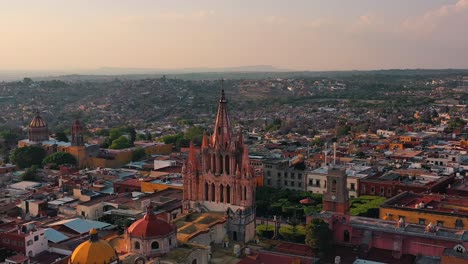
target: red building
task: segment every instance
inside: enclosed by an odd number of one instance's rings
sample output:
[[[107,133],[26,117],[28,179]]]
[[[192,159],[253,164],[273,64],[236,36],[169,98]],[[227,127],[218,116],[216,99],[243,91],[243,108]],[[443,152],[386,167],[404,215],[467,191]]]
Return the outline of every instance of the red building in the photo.
[[[440,193],[444,192],[449,184],[454,181],[454,176],[442,176],[427,174],[418,170],[397,170],[382,174],[377,174],[361,179],[359,183],[359,188],[358,190],[359,196],[365,195],[369,195],[387,197],[392,197],[400,193],[407,191],[411,191],[417,193]]]
[[[333,234],[334,243],[339,245],[356,246],[359,250],[359,254],[364,256],[373,248],[391,251],[396,263],[405,254],[416,256],[420,255],[429,256],[440,257],[446,254],[457,257],[459,255],[465,256],[468,255],[466,248],[468,248],[468,231],[439,227],[431,224],[427,225],[411,224],[405,223],[402,218],[398,221],[392,221],[362,217],[349,216],[349,202],[346,187],[347,176],[344,170],[332,169],[332,173],[327,175],[327,181],[332,183],[325,193],[323,200],[324,212],[313,214],[308,219],[309,222],[312,218],[318,218],[327,222]]]

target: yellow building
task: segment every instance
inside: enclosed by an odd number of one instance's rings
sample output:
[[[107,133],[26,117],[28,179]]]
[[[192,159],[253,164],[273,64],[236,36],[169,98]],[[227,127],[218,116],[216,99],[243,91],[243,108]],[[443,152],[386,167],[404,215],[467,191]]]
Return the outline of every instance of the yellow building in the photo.
[[[64,142],[49,138],[48,126],[44,119],[40,115],[38,111],[36,115],[29,124],[28,139],[25,139],[18,141],[18,147],[20,148],[28,146],[39,146],[45,150],[48,155],[57,152],[65,152],[70,154],[75,157],[77,164],[76,164],[78,168],[84,168],[89,166],[89,155],[87,147],[85,145],[83,138],[83,128],[78,120],[75,120],[72,127],[72,138],[71,142]]]
[[[155,180],[149,181],[142,181],[141,184],[141,191],[147,193],[151,193],[165,190],[170,188],[175,189],[183,190],[183,185],[181,179],[166,180],[164,179],[172,178],[178,174],[165,174],[167,175],[162,175],[158,178],[153,179]]]
[[[90,237],[89,240],[82,243],[74,250],[70,258],[69,264],[89,264],[100,263],[115,264],[119,263],[119,259],[115,250],[107,241],[99,239],[97,230],[92,228],[89,233]]]
[[[380,206],[380,219],[397,221],[402,218],[407,223],[411,223],[425,225],[431,224],[441,227],[463,230],[468,226],[468,200],[466,199],[452,196],[429,194],[419,194],[408,192],[404,192],[388,200]]]

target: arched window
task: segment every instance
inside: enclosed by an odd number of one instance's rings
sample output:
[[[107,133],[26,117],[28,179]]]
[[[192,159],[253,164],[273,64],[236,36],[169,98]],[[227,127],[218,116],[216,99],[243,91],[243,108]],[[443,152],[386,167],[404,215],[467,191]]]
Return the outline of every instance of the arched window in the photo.
[[[211,185],[211,201],[215,202],[213,201],[215,201],[215,185],[213,182]]]
[[[247,187],[244,186],[243,189],[244,187],[244,191],[243,200],[247,200]]]
[[[337,186],[337,181],[335,180],[332,181],[332,187],[331,185],[332,191],[332,192],[336,192],[336,187],[337,189],[336,184]]]
[[[219,188],[220,192],[219,191],[220,197],[220,202],[223,203],[224,203],[224,186],[221,184]]]
[[[225,157],[225,170],[226,174],[229,174],[230,172],[230,162],[229,157],[227,154]]]
[[[209,194],[208,196],[209,192],[209,187],[207,182],[205,182],[205,187],[204,185],[205,193],[205,200],[208,201],[209,199]]]
[[[134,249],[140,249],[140,243],[139,242],[135,242],[134,245]]]
[[[155,242],[152,242],[151,247],[151,249],[159,249],[159,243],[157,241],[153,241]]]
[[[198,264],[197,259],[194,259],[192,262],[192,264],[197,264],[197,262]]]
[[[218,157],[220,164],[220,174],[223,174],[224,168],[222,162],[223,164],[223,157],[220,153],[218,156]]]
[[[344,242],[349,242],[350,240],[350,234],[348,230],[345,230],[344,233]]]
[[[230,185],[227,185],[226,190],[226,197],[227,195],[226,202],[229,203],[230,203],[231,198],[230,195],[231,197],[230,191],[231,193],[230,189]]]
[[[217,169],[215,154],[213,154],[211,155],[212,163],[212,172],[213,174],[216,173],[216,167]]]

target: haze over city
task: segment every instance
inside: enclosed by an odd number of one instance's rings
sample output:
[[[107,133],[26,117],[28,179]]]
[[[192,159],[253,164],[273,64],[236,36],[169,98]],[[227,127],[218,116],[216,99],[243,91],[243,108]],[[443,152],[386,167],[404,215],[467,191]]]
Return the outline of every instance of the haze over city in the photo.
[[[468,0],[69,0],[0,0],[0,264],[396,264],[468,264]]]
[[[0,70],[76,71],[106,67],[160,69],[203,68],[219,68],[258,65],[270,65],[280,69],[295,70],[359,70],[401,68],[468,68],[468,35],[464,29],[468,22],[468,0],[456,0],[440,1],[433,0],[357,1],[273,1],[269,0],[249,1],[148,1],[144,0],[130,1],[12,1],[0,0],[0,7]]]

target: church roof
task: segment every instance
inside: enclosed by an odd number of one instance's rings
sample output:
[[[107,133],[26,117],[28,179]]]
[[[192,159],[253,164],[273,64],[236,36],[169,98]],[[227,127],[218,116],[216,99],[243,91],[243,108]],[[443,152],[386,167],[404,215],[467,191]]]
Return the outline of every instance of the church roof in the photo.
[[[47,127],[47,125],[46,123],[40,115],[39,110],[38,112],[37,110],[36,115],[32,120],[29,125],[30,128],[40,128]]]
[[[127,230],[128,234],[133,237],[149,238],[154,237],[164,237],[169,235],[175,231],[175,227],[163,220],[158,218],[153,212],[153,207],[148,205],[147,212],[144,217],[138,220],[131,225]]]
[[[102,263],[117,263],[118,259],[116,252],[113,248],[107,241],[99,239],[96,229],[91,229],[89,233],[90,235],[90,239],[80,244],[73,252],[70,259],[70,263],[73,264]]]

